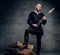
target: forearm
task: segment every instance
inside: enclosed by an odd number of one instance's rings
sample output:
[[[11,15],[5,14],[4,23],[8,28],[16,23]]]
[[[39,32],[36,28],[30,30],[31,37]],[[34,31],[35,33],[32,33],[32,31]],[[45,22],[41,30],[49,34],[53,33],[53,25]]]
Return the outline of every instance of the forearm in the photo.
[[[43,20],[42,23],[44,26],[47,22],[47,20]]]
[[[42,23],[44,26],[47,22],[47,19],[44,15],[42,19]]]

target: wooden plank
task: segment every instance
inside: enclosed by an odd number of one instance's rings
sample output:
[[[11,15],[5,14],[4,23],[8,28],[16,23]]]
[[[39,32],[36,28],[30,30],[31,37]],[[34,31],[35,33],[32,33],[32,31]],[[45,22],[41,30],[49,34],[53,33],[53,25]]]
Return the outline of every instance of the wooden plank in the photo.
[[[13,53],[25,55],[31,54],[32,55],[33,54],[33,50],[29,49],[25,49],[21,50],[14,48],[9,48],[8,51],[4,52],[7,54],[11,54]],[[7,52],[8,52],[9,53],[7,53]]]
[[[18,46],[22,47],[23,46],[23,42],[16,42],[18,43],[14,43],[7,46],[8,47],[13,48],[17,48]],[[33,45],[32,44],[28,44],[27,48],[31,49],[32,51],[33,49]]]
[[[18,48],[16,47],[19,46],[23,46],[23,43],[21,42],[16,42],[18,43],[14,43],[9,45],[8,46],[5,50],[5,55],[7,54],[8,55],[8,54],[13,55],[11,54],[15,55],[13,54],[20,55],[33,55],[34,54],[33,49],[33,45],[32,44],[28,44],[28,47],[25,49],[21,50]]]
[[[33,45],[32,44],[28,44],[27,48],[33,50]],[[17,46],[23,46],[23,43],[21,42],[17,42]]]

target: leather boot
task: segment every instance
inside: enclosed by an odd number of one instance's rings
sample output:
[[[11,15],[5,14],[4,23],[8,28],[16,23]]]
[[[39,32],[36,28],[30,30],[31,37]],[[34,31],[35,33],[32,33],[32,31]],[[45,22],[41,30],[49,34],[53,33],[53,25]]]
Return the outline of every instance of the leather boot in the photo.
[[[29,37],[27,36],[24,37],[24,42],[22,47],[20,47],[20,50],[22,50],[26,48],[27,48],[28,43],[29,39]]]

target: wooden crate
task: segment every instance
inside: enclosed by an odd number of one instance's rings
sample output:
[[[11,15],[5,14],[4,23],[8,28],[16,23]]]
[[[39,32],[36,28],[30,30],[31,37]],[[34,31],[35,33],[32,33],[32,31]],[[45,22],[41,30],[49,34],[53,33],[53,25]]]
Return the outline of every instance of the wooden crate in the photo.
[[[23,43],[22,42],[19,42],[9,45],[8,46],[5,50],[4,54],[7,55],[33,55],[34,54],[33,49],[33,45],[29,44],[28,43],[28,47],[25,49],[21,50],[18,48],[16,47],[19,46],[23,46]]]

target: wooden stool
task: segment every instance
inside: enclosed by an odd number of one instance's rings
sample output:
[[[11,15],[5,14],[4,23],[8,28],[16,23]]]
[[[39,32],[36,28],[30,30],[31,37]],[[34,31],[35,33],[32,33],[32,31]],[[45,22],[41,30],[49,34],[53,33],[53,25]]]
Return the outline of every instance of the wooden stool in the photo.
[[[34,55],[33,49],[33,45],[29,44],[28,45],[26,49],[21,50],[18,48],[16,47],[19,46],[23,46],[23,43],[22,42],[19,42],[9,45],[8,46],[5,50],[4,54],[7,55]]]

